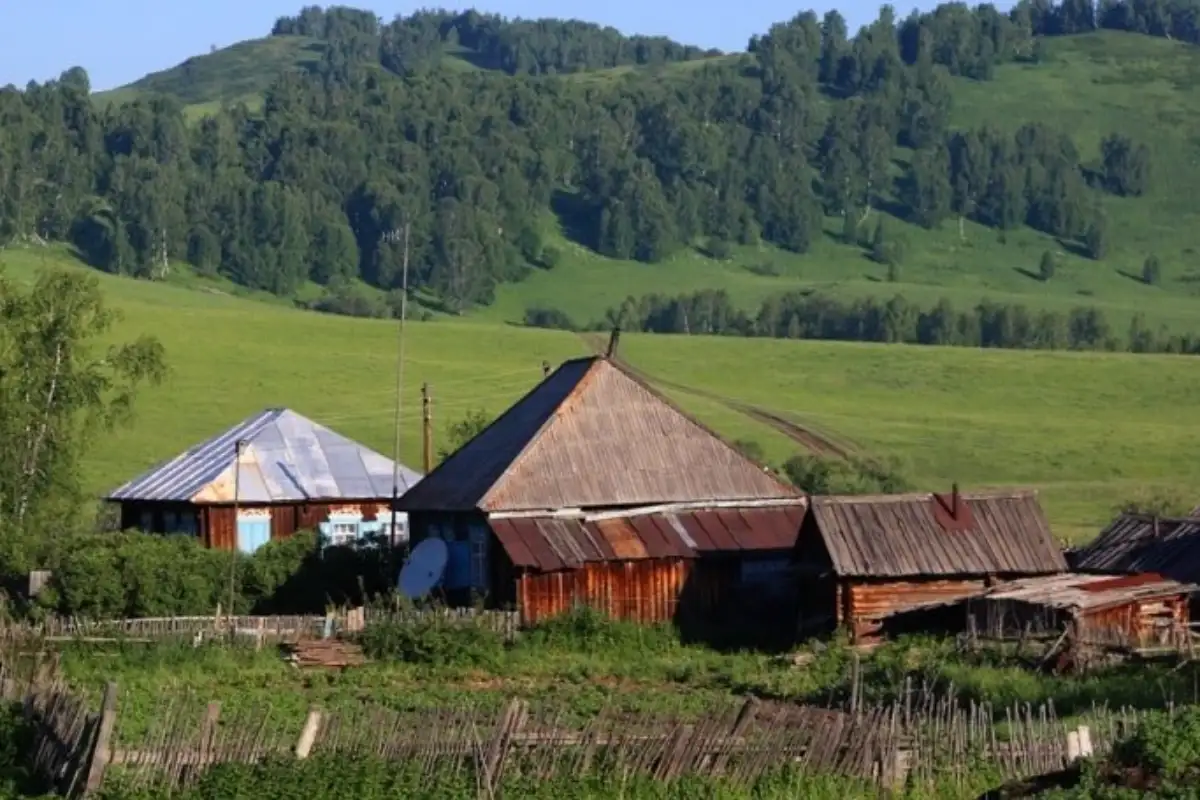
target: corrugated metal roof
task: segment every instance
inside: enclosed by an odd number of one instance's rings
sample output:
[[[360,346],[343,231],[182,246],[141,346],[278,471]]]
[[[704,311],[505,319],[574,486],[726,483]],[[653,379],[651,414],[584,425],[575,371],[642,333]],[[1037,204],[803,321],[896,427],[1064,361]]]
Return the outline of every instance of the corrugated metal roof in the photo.
[[[562,516],[532,515],[489,517],[489,524],[514,566],[546,572],[577,567],[590,562],[637,560],[656,558],[693,558],[707,554],[789,550],[794,546],[805,511],[804,500],[792,504],[763,507],[726,507],[715,509],[658,510],[642,513]]]
[[[393,461],[288,409],[268,409],[243,421],[228,430],[155,467],[111,492],[106,499],[117,501],[147,501],[220,503],[233,502],[235,448],[237,441],[245,441],[238,478],[237,500],[248,503],[266,503],[387,498],[392,493]],[[400,466],[400,491],[405,492],[421,480],[419,472]]]
[[[401,504],[406,511],[437,510],[531,511],[570,508],[606,508],[686,501],[740,501],[796,497],[800,494],[756,465],[649,387],[604,358],[569,360],[492,424],[442,463]]]
[[[1181,518],[1158,518],[1148,515],[1127,513],[1119,516],[1091,543],[1075,552],[1072,559],[1075,568],[1088,571],[1125,573],[1136,572],[1156,572],[1177,580],[1200,582],[1200,516]]]
[[[1151,599],[1189,594],[1200,590],[1200,586],[1182,583],[1154,574],[1143,574],[1114,579],[1107,575],[1067,574],[1029,578],[1003,584],[988,591],[976,600],[1017,601],[1071,611],[1095,611]]]
[[[961,493],[960,500],[970,510],[961,517],[966,523],[961,530],[948,530],[938,519],[939,513],[945,513],[943,501],[931,494],[919,494],[812,498],[812,511],[837,575],[859,577],[899,577],[1006,574],[1048,574],[1066,571],[1067,565],[1034,492]]]

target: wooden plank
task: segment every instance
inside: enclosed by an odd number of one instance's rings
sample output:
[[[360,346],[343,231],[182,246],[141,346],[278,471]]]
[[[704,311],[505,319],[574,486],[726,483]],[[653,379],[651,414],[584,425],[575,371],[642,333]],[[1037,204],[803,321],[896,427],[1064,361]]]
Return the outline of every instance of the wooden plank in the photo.
[[[103,779],[104,772],[111,757],[111,740],[116,717],[117,684],[109,681],[105,687],[97,732],[93,746],[84,787],[84,793],[92,793],[99,789]]]

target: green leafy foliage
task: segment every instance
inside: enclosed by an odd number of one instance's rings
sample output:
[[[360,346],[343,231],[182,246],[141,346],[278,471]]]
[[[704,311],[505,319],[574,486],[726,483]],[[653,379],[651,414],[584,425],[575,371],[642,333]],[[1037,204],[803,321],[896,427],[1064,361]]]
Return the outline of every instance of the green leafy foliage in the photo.
[[[866,494],[903,492],[909,488],[909,484],[895,464],[883,464],[858,458],[845,459],[807,454],[796,454],[783,465],[784,472],[794,485],[812,494]]]
[[[120,534],[95,534],[76,537],[53,569],[50,591],[37,599],[42,610],[94,619],[213,614],[218,605],[228,610],[232,568],[234,609],[238,613],[320,613],[329,604],[360,603],[391,589],[397,567],[389,547],[317,547],[317,538],[312,532],[301,532],[288,539],[272,541],[251,555],[205,548],[192,537],[151,535],[128,531]]]

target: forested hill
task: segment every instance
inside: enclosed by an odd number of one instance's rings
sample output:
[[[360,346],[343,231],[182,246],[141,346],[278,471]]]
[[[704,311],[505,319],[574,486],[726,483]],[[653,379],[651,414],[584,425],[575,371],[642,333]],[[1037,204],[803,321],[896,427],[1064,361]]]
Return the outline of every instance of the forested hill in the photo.
[[[884,214],[927,229],[971,220],[1002,232],[1033,227],[1092,259],[1102,260],[1113,244],[1107,198],[1143,196],[1160,170],[1134,119],[1127,130],[1070,130],[1045,121],[1054,97],[1032,98],[1024,119],[1004,119],[1002,125],[952,126],[957,85],[989,81],[1007,63],[1046,71],[1044,37],[1085,33],[1100,26],[1197,41],[1194,9],[1186,3],[1113,2],[1098,10],[1086,0],[1021,3],[1010,14],[953,4],[897,21],[890,8],[852,37],[840,15],[804,13],[752,39],[745,54],[723,57],[663,39],[634,37],[579,22],[513,22],[478,14],[422,13],[383,25],[367,11],[311,8],[277,22],[271,41],[299,43],[310,60],[293,70],[281,59],[258,108],[239,105],[190,121],[183,102],[204,97],[124,92],[127,102],[93,103],[84,71],[72,68],[58,81],[0,92],[0,239],[71,241],[99,268],[154,279],[175,259],[252,287],[290,296],[309,279],[325,285],[355,278],[387,290],[399,282],[401,227],[410,226],[413,283],[453,311],[491,302],[496,285],[560,263],[557,230],[607,258],[656,262],[695,246],[718,258],[732,246],[763,243],[803,255],[830,227],[852,245]],[[901,257],[875,227],[872,255],[885,262]],[[1100,156],[1081,156],[1085,144]]]

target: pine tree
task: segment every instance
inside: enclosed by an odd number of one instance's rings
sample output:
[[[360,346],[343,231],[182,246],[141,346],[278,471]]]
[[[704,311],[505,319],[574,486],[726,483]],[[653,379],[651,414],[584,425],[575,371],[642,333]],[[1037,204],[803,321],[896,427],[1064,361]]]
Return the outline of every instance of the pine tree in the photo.
[[[1049,251],[1045,251],[1041,257],[1038,273],[1043,282],[1047,282],[1054,277],[1056,270],[1056,261],[1054,255]]]

